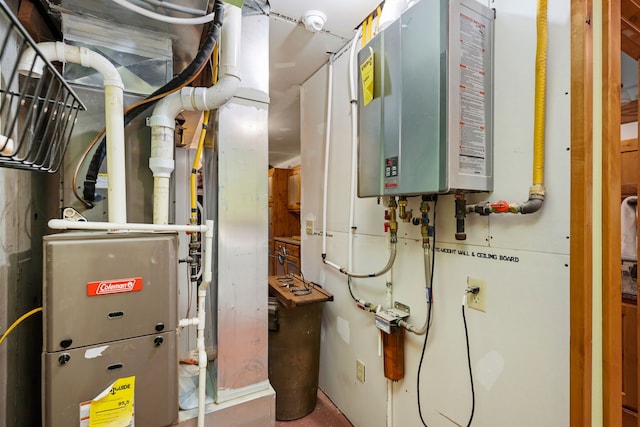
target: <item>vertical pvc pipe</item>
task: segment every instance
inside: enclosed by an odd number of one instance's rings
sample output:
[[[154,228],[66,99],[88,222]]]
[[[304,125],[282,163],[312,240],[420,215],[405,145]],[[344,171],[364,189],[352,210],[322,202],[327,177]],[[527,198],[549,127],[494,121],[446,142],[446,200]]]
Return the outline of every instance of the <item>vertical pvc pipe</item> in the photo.
[[[329,156],[330,156],[331,128],[332,102],[333,74],[334,54],[331,54],[328,65],[329,76],[328,76],[327,99],[326,131],[325,144],[325,158],[323,192],[323,222],[322,231],[323,235],[322,240],[322,254],[324,258],[326,255],[326,243],[327,207],[328,185]]]

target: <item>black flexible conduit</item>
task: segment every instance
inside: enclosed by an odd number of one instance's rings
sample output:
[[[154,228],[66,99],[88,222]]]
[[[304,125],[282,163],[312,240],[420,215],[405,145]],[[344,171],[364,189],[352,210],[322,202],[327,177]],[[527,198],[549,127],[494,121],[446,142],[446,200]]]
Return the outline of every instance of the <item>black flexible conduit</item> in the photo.
[[[124,126],[128,125],[143,112],[158,100],[148,101],[159,95],[166,95],[172,92],[186,81],[192,78],[201,70],[203,66],[210,58],[216,43],[219,38],[221,28],[223,23],[224,11],[224,3],[220,0],[215,0],[213,8],[215,16],[206,35],[205,39],[196,55],[190,64],[170,81],[146,97],[140,104],[129,111],[124,116]],[[97,177],[103,161],[106,156],[106,135],[103,135],[93,156],[85,176],[83,195],[84,199],[89,202],[95,201],[95,189]]]

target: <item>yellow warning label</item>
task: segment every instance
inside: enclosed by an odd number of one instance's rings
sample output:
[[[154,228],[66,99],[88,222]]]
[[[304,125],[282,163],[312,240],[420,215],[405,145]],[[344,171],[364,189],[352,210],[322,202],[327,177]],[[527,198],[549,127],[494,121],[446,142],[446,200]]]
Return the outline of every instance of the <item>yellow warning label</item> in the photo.
[[[115,381],[110,387],[106,389],[91,402],[89,418],[89,427],[127,427],[131,425],[133,416],[134,400],[135,376],[121,378]]]
[[[373,99],[374,95],[374,83],[375,79],[374,72],[374,56],[373,49],[369,46],[370,53],[369,55],[360,66],[363,94],[363,103],[365,107]]]

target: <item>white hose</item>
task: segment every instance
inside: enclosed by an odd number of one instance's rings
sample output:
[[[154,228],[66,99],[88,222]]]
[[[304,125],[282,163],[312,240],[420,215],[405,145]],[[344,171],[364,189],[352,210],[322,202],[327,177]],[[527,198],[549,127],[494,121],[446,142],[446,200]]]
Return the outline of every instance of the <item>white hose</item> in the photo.
[[[51,61],[75,63],[98,71],[103,77],[103,82],[105,93],[105,117],[108,183],[108,197],[107,195],[109,222],[126,223],[126,185],[125,148],[123,104],[123,84],[119,73],[114,65],[101,55],[84,47],[72,46],[59,42],[46,42],[37,45],[43,57]],[[29,48],[22,54],[18,67],[19,71],[23,73],[31,73],[32,77],[41,78],[44,62],[36,54],[34,48]]]
[[[326,257],[326,246],[327,224],[327,208],[328,186],[328,179],[331,133],[332,98],[333,78],[333,72],[334,54],[331,54],[328,65],[328,70],[329,74],[328,78],[327,95],[326,133],[325,140],[325,163],[324,168],[323,201],[322,249],[322,253],[323,257]]]
[[[133,4],[126,0],[112,0],[112,1],[129,10],[154,20],[172,24],[187,25],[195,25],[204,24],[210,22],[215,18],[215,14],[213,13],[200,17],[192,18],[182,18],[172,17],[160,14],[157,13]]]

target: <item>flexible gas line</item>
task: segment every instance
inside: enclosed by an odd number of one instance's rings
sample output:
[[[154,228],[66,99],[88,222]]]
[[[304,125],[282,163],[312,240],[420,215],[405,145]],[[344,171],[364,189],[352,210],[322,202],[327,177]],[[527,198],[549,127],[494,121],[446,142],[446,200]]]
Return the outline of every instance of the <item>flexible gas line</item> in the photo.
[[[547,0],[538,0],[536,25],[537,29],[537,39],[536,62],[534,125],[533,181],[529,193],[529,200],[519,203],[509,203],[502,200],[495,203],[483,202],[473,205],[466,205],[466,213],[477,213],[481,215],[488,215],[494,213],[514,213],[527,214],[536,212],[540,209],[545,198],[544,175],[546,92],[546,69],[548,42]]]
[[[23,315],[14,322],[13,323],[1,337],[0,335],[0,346],[3,342],[12,331],[24,320],[34,314],[43,310],[41,306],[30,311]]]

